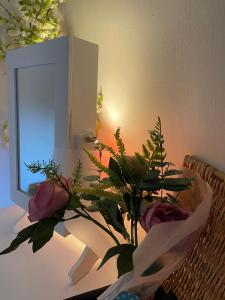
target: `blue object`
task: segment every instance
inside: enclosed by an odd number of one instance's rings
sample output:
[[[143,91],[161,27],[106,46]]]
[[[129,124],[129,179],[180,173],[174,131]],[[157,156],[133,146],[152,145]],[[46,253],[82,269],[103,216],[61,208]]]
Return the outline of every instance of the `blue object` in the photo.
[[[9,155],[8,150],[4,149],[5,148],[0,148],[0,181],[1,185],[0,190],[0,209],[9,207],[15,204],[15,203],[11,201],[10,190],[10,184],[9,165]]]
[[[113,300],[140,300],[140,298],[136,295],[132,293],[128,292],[122,292]]]

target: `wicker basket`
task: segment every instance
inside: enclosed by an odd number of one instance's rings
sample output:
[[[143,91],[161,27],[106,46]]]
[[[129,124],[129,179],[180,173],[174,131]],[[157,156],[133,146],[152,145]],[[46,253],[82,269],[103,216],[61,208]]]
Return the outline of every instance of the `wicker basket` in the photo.
[[[163,284],[166,291],[172,290],[178,298],[180,300],[225,300],[225,175],[207,164],[191,156],[186,156],[184,160],[184,166],[197,172],[203,179],[209,183],[213,190],[213,202],[208,222],[195,247],[187,257],[180,269],[172,274]],[[198,205],[198,202],[193,205]]]

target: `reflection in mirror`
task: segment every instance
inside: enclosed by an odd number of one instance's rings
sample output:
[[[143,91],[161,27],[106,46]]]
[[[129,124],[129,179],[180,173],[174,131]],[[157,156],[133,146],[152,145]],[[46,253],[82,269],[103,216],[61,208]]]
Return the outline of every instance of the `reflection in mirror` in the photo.
[[[17,70],[17,101],[18,139],[17,144],[19,156],[18,167],[18,189],[29,194],[33,194],[36,190],[38,183],[46,179],[41,174],[34,174],[27,170],[26,164],[38,161],[47,161],[53,157],[54,137],[54,92],[53,67],[52,63],[47,65],[43,65],[25,68],[21,68]]]

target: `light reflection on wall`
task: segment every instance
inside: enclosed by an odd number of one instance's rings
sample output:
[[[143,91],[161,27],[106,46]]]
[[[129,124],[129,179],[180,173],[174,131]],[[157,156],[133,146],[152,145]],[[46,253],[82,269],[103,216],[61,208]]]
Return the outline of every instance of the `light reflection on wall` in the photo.
[[[44,65],[42,66],[38,66],[20,69],[17,71],[18,96],[18,120],[19,118],[18,126],[19,130],[18,134],[19,142],[19,188],[23,191],[27,192],[32,188],[32,184],[34,184],[44,180],[44,176],[37,174],[33,174],[27,170],[26,164],[34,162],[38,160],[42,162],[52,159],[54,143],[54,117],[53,72],[53,65]]]
[[[117,109],[110,107],[108,109],[108,114],[110,118],[112,123],[114,126],[118,126],[119,124],[119,113],[118,109]]]
[[[100,128],[98,136],[100,142],[102,142],[110,146],[115,150],[117,149],[117,148],[114,135],[117,129],[120,128],[121,130],[121,136],[124,142],[127,143],[126,135],[124,130],[126,127],[126,121],[130,116],[127,115],[127,110],[124,104],[125,102],[126,104],[126,97],[122,97],[121,105],[116,105],[113,101],[116,97],[116,96],[112,99],[106,97],[106,102],[104,103],[103,110],[100,116],[101,127]]]

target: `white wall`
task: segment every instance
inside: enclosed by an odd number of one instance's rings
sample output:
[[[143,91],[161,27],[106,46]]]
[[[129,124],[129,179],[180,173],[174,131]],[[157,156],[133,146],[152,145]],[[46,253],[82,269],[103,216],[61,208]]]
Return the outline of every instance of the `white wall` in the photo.
[[[225,103],[224,99],[225,95],[225,0],[91,0],[69,0],[67,6],[67,12],[69,27],[75,36],[95,42],[100,45],[99,70],[99,83],[103,88],[105,99],[105,110],[104,115],[111,121],[111,109],[113,113],[113,127],[121,126],[123,135],[128,143],[129,151],[138,150],[138,147],[147,135],[147,130],[151,127],[159,114],[163,122],[169,158],[180,164],[185,154],[194,154],[212,163],[219,168],[225,171]]]

